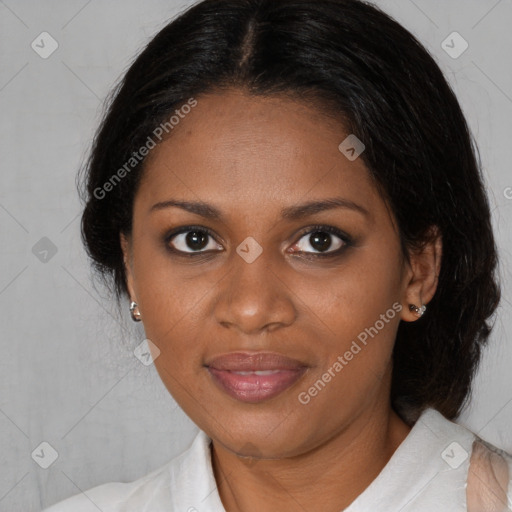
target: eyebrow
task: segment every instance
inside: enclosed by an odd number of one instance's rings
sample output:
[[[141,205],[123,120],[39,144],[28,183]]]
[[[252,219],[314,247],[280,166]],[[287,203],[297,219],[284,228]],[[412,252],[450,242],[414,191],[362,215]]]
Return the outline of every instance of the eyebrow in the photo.
[[[297,205],[286,207],[281,210],[281,217],[287,220],[297,220],[320,212],[338,208],[350,209],[369,217],[369,211],[362,206],[350,200],[339,197],[335,197],[322,200],[312,201]],[[153,205],[150,210],[152,212],[172,207],[176,207],[212,220],[218,220],[222,218],[222,214],[220,210],[213,206],[207,203],[176,200],[166,200],[168,201],[159,202]]]

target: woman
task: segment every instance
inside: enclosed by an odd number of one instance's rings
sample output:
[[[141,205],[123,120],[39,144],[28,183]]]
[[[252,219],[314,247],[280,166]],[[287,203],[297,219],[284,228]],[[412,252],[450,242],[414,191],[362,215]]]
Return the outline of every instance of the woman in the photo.
[[[434,60],[410,33],[377,8],[356,0],[204,0],[162,29],[135,61],[116,90],[96,139],[85,175],[87,191],[82,226],[85,245],[97,269],[114,284],[119,300],[128,301],[133,320],[142,321],[156,367],[168,390],[201,431],[190,448],[179,457],[134,483],[107,483],[51,507],[49,511],[303,511],[504,511],[510,508],[512,457],[454,422],[470,395],[471,384],[500,294],[494,275],[497,261],[488,203],[468,127],[455,97]]]

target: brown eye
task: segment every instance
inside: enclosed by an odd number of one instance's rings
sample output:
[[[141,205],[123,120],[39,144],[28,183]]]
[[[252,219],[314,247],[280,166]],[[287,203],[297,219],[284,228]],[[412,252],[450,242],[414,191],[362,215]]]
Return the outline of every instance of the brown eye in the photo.
[[[343,247],[346,243],[341,237],[326,231],[319,230],[305,234],[294,246],[299,252],[313,252],[314,254],[321,253],[329,253],[334,252]]]
[[[178,252],[190,253],[203,252],[206,250],[222,250],[222,247],[213,238],[211,234],[203,229],[189,229],[186,231],[182,231],[169,237],[168,242],[172,249]]]

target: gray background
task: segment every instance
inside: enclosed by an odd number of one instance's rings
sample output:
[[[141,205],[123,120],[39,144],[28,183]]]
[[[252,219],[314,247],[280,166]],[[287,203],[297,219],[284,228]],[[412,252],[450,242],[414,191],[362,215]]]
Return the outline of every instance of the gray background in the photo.
[[[164,464],[188,445],[197,430],[164,389],[153,366],[143,366],[132,351],[144,338],[143,332],[128,319],[125,311],[120,315],[107,292],[93,280],[79,237],[79,204],[75,187],[76,170],[84,159],[100,114],[101,101],[138,51],[169,19],[192,2],[161,0],[129,1],[73,0],[0,0],[0,154],[1,176],[0,201],[0,316],[2,323],[0,370],[0,511],[33,511],[104,482],[133,480]],[[511,120],[512,116],[512,0],[388,0],[376,2],[417,36],[435,56],[459,98],[480,147],[500,250],[504,295],[491,342],[477,378],[473,401],[458,421],[496,445],[512,452],[512,349],[511,266],[512,230]],[[30,455],[45,440],[58,451],[58,458],[47,470],[40,467]],[[30,47],[42,31],[50,33],[60,47],[45,60]],[[440,45],[455,30],[469,42],[469,48],[455,60]]]

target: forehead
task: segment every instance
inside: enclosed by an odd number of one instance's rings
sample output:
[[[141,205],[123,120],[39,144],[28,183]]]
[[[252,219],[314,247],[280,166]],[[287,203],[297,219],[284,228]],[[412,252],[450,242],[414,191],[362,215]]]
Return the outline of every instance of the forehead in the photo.
[[[317,199],[341,193],[351,199],[358,198],[368,204],[378,196],[361,157],[351,162],[337,147],[348,135],[342,123],[328,117],[313,107],[290,98],[253,96],[237,90],[227,92],[197,96],[197,105],[181,118],[168,137],[148,155],[137,201],[155,202],[174,197],[220,202],[232,206],[243,203],[246,207],[267,204],[271,201],[282,207],[284,203]]]

